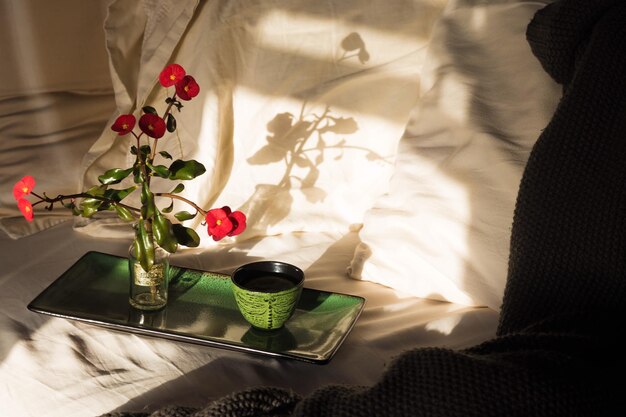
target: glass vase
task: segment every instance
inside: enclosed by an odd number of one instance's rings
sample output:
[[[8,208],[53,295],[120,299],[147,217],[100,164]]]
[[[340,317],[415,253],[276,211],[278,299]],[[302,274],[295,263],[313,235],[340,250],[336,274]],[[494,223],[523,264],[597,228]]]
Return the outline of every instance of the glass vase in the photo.
[[[154,243],[154,263],[148,272],[144,270],[137,257],[135,242],[129,247],[130,292],[129,295],[129,303],[135,308],[141,310],[158,310],[163,308],[167,305],[169,278],[169,253]]]

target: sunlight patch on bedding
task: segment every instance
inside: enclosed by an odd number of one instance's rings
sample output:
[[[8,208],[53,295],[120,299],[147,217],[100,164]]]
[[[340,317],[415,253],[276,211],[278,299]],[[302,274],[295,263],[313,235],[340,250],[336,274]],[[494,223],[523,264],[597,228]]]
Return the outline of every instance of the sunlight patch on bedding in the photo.
[[[425,325],[426,330],[432,331],[436,331],[442,334],[446,335],[450,335],[454,329],[459,323],[463,315],[456,315],[451,317],[446,317],[439,319],[431,321]]]
[[[461,181],[451,177],[439,169],[440,161],[418,156],[416,152],[401,148],[397,167],[403,171],[397,173],[390,192],[378,201],[377,209],[369,212],[366,218],[367,229],[362,230],[362,239],[376,248],[366,260],[362,276],[395,289],[398,297],[402,294],[441,300],[454,299],[461,304],[473,305],[472,297],[460,289],[464,286],[455,279],[466,274],[467,260],[471,253],[468,242],[472,216],[469,191]],[[428,182],[423,182],[416,187],[415,178],[429,178]],[[407,269],[406,259],[412,259],[411,269]],[[361,244],[357,251],[366,249]],[[360,274],[351,274],[356,277]]]
[[[125,334],[57,318],[50,318],[32,334],[30,339],[16,344],[0,367],[0,372],[10,377],[11,385],[20,395],[19,405],[7,415],[41,415],[39,396],[43,395],[59,405],[54,415],[80,415],[89,410],[88,414],[99,415],[111,409],[126,403],[131,399],[173,380],[201,366],[198,353],[202,353],[202,360],[206,360],[206,353],[192,347],[175,344],[170,341]],[[100,396],[100,401],[92,402],[93,396]],[[126,379],[130,373],[133,377],[130,384]],[[107,409],[101,409],[101,403],[106,403]],[[186,361],[176,361],[183,356]],[[0,392],[4,388],[0,382]]]
[[[249,226],[241,239],[293,231],[337,230],[338,225],[358,223],[362,221],[362,212],[372,204],[376,189],[382,190],[391,174],[392,156],[396,147],[394,140],[383,140],[392,132],[399,132],[400,126],[393,120],[343,107],[341,103],[351,97],[350,92],[338,87],[333,92],[333,97],[346,96],[332,105],[326,105],[326,95],[314,103],[291,97],[268,97],[255,89],[239,86],[234,93],[233,100],[237,118],[232,143],[235,163],[228,174],[229,182],[219,191],[219,196],[212,206],[217,207],[224,205],[244,211],[249,218]],[[211,121],[204,120],[200,138],[210,141],[213,126]],[[203,147],[203,158],[214,159],[215,148]],[[362,192],[366,187],[372,194]]]
[[[487,19],[487,10],[483,7],[473,7],[471,11],[470,24],[473,30],[480,30],[486,27]]]
[[[441,111],[446,113],[453,120],[461,125],[467,123],[470,117],[470,105],[471,95],[470,86],[465,83],[460,75],[451,73],[441,79],[439,86],[439,107]]]

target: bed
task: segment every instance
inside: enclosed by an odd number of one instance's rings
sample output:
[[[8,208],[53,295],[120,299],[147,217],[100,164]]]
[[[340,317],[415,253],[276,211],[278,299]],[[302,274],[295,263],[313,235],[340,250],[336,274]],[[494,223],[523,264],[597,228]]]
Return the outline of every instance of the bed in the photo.
[[[504,0],[481,2],[466,0],[357,0],[329,2],[285,1],[144,1],[140,2],[64,0],[45,5],[34,1],[6,2],[0,7],[4,67],[0,68],[0,213],[2,273],[0,277],[0,416],[86,416],[126,410],[148,412],[170,404],[198,407],[236,391],[257,386],[277,386],[305,395],[329,384],[370,385],[379,380],[391,362],[408,349],[433,346],[466,348],[495,336],[506,278],[511,223],[520,178],[533,145],[554,112],[562,91],[534,58],[524,36],[529,20],[547,2]],[[173,265],[228,274],[244,263],[266,259],[289,262],[305,270],[307,288],[364,297],[365,308],[331,361],[321,365],[135,334],[31,312],[26,306],[84,254],[93,251],[126,257],[132,234],[113,215],[84,220],[61,210],[36,212],[33,223],[24,221],[9,190],[24,174],[37,177],[37,187],[51,193],[72,193],[95,182],[104,168],[130,162],[110,126],[117,116],[162,99],[154,85],[159,71],[170,62],[179,62],[196,75],[202,89],[198,101],[181,112],[179,136],[163,149],[202,160],[209,172],[184,195],[201,200],[203,207],[229,205],[248,213],[248,230],[238,238],[219,243],[204,239],[199,248],[180,251],[171,257]],[[286,165],[281,155],[295,152],[298,144],[300,162]],[[198,221],[193,225],[201,234],[205,227]]]

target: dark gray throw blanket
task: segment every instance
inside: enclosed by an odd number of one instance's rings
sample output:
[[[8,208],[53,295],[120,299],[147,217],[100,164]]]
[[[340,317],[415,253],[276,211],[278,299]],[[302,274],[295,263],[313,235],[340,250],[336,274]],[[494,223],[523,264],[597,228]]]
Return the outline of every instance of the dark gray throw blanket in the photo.
[[[563,97],[550,123],[542,133],[531,154],[521,183],[513,224],[509,270],[497,337],[476,347],[460,351],[437,348],[417,349],[403,354],[373,387],[328,386],[303,399],[282,389],[262,388],[235,393],[198,410],[172,406],[155,412],[151,416],[366,416],[510,416],[626,416],[626,355],[618,341],[623,337],[626,321],[626,0],[559,0],[539,11],[528,27],[527,35],[533,51],[549,74],[563,86]],[[130,416],[147,414],[122,413],[109,416]]]

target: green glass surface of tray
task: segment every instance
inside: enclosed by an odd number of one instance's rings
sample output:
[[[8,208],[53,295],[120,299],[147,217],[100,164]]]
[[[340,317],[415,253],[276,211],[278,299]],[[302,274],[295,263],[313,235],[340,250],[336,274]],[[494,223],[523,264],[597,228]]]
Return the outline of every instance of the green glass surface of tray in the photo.
[[[365,299],[357,296],[320,291],[305,287],[293,317],[280,330],[266,331],[254,329],[245,321],[238,310],[232,293],[230,276],[221,274],[177,267],[173,265],[167,308],[156,312],[142,312],[131,307],[128,301],[129,281],[128,262],[126,258],[97,252],[88,252],[83,256],[29,304],[28,309],[35,312],[64,318],[77,320],[118,330],[252,353],[300,360],[321,364],[329,362],[353,327],[364,307]]]

